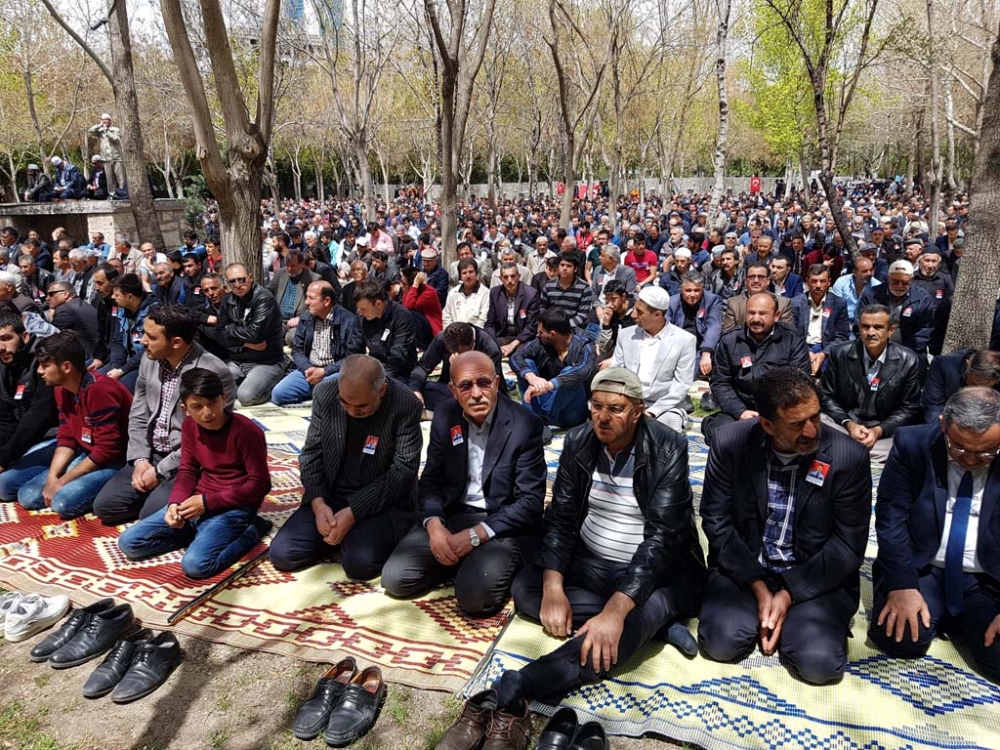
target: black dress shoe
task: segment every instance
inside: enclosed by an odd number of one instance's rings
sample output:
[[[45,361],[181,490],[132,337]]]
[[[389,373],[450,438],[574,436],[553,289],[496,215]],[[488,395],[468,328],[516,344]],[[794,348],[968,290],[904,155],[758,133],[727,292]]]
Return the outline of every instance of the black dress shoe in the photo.
[[[128,703],[146,696],[153,692],[166,681],[172,672],[181,662],[183,653],[175,636],[169,632],[162,632],[151,639],[137,642],[136,649],[130,666],[112,693],[112,701],[117,704]]]
[[[321,677],[309,699],[303,703],[296,716],[293,727],[293,734],[299,739],[307,741],[312,740],[322,732],[327,725],[331,709],[340,702],[347,686],[356,674],[357,668],[354,658],[348,657],[335,665]]]
[[[38,663],[47,661],[50,655],[74,638],[84,623],[88,620],[90,615],[109,610],[114,606],[114,599],[106,598],[84,608],[73,610],[67,620],[56,630],[49,635],[31,650],[29,657],[32,662]]]
[[[366,734],[375,723],[385,698],[386,688],[379,666],[371,666],[356,675],[347,686],[340,702],[331,710],[324,736],[326,743],[333,747],[345,747]]]
[[[116,643],[102,662],[88,678],[83,688],[84,697],[92,699],[103,697],[112,691],[130,667],[139,644],[151,638],[153,633],[144,629],[131,638],[121,640]]]
[[[718,409],[717,403],[711,391],[706,391],[700,401],[700,408],[705,411],[714,411]]]
[[[578,722],[575,710],[566,706],[558,710],[545,726],[534,750],[566,750],[569,746],[577,732]]]
[[[588,722],[580,727],[570,746],[569,750],[609,750],[610,746],[604,730],[602,726],[596,722]]]
[[[74,637],[67,643],[50,655],[48,662],[55,670],[78,666],[99,656],[108,650],[118,641],[137,629],[134,613],[129,604],[120,604],[105,611],[90,613]]]

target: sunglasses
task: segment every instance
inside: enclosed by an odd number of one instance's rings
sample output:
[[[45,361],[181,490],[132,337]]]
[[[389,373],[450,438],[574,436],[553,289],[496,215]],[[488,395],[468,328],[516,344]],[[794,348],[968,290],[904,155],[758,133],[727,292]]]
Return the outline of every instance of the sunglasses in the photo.
[[[248,282],[248,277],[237,277],[239,278],[227,279],[227,284],[231,287],[242,285]]]
[[[474,387],[478,387],[482,391],[490,390],[494,385],[494,379],[486,378],[481,378],[474,380],[464,380],[454,385],[461,393],[468,393],[472,391]]]

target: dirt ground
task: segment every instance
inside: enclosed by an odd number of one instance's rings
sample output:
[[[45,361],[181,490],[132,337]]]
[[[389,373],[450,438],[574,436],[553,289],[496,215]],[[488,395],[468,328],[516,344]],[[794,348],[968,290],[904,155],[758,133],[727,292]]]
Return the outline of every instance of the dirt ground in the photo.
[[[73,669],[57,671],[29,660],[28,653],[41,635],[17,645],[0,640],[0,750],[270,750],[326,748],[321,738],[309,744],[295,739],[289,730],[299,704],[308,697],[325,667],[280,656],[213,644],[181,635],[186,660],[159,691],[136,703],[119,707],[106,698],[93,701],[81,697],[82,686],[98,661]],[[390,685],[387,701],[374,730],[354,746],[363,750],[432,750],[462,706],[453,695]],[[660,739],[612,738],[612,747],[618,750],[662,750],[687,746]],[[535,716],[536,735],[544,724],[543,717]]]

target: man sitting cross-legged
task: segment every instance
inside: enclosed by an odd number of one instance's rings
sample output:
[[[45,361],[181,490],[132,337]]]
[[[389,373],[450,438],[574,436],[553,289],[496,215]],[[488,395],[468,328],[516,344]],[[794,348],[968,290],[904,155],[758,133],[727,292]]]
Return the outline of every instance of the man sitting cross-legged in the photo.
[[[642,383],[634,372],[614,366],[599,373],[592,382],[591,420],[568,433],[544,524],[544,540],[537,561],[518,575],[512,589],[518,612],[541,622],[546,632],[561,639],[575,635],[560,647],[517,671],[504,672],[492,689],[471,697],[456,724],[445,735],[439,748],[474,747],[458,741],[460,737],[517,738],[517,743],[492,746],[525,749],[531,729],[527,705],[533,699],[556,704],[572,689],[604,679],[617,665],[624,664],[645,643],[669,626],[670,639],[693,652],[697,649],[689,633],[676,619],[693,615],[699,606],[705,571],[703,557],[694,524],[686,438],[645,414]]]
[[[492,615],[506,603],[513,577],[534,552],[539,534],[545,488],[545,468],[541,421],[501,393],[501,383],[493,360],[482,352],[465,351],[451,361],[449,388],[454,398],[439,403],[432,423],[426,465],[419,482],[418,513],[420,524],[406,536],[386,563],[382,577],[382,585],[391,596],[404,597],[421,594],[454,575],[457,604],[467,613],[474,616]]]
[[[91,373],[86,370],[84,349],[77,337],[68,332],[60,332],[42,340],[35,350],[40,374],[47,385],[54,388],[59,417],[56,449],[49,466],[37,467],[39,472],[20,487],[17,501],[27,509],[36,511],[49,506],[67,520],[90,512],[94,499],[101,489],[125,463],[128,414],[132,403],[132,395],[120,382],[99,373]],[[10,469],[20,468],[18,461]]]
[[[233,405],[236,390],[233,377],[226,364],[194,342],[196,319],[194,312],[177,302],[152,306],[146,317],[141,341],[146,354],[141,360],[128,426],[128,463],[103,488],[94,501],[94,512],[106,525],[117,525],[139,518],[144,518],[164,508],[169,500],[181,457],[182,426],[185,416],[178,394],[182,374],[194,368],[208,369],[218,374],[224,385],[227,408]]]
[[[181,460],[168,505],[125,530],[119,538],[119,548],[131,560],[145,559],[187,546],[181,565],[186,576],[196,579],[208,578],[225,569],[250,549],[270,530],[271,523],[257,516],[257,512],[271,487],[265,438],[262,429],[245,416],[231,412],[232,390],[215,371],[197,367],[184,372],[179,379],[180,404],[187,416],[182,425]]]
[[[341,564],[349,578],[363,580],[377,577],[399,540],[412,528],[422,439],[420,427],[421,404],[407,386],[387,376],[382,363],[368,355],[351,355],[344,360],[338,380],[321,383],[314,389],[311,420],[300,458],[300,475],[304,486],[303,505],[287,520],[271,544],[269,557],[277,570],[296,570],[324,559],[335,547],[340,549]]]

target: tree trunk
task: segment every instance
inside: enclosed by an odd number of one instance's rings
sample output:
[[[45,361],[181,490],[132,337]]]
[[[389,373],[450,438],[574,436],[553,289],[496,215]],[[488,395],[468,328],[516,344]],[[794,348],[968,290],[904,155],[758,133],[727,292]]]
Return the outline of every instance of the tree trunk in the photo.
[[[940,191],[942,179],[942,166],[939,127],[938,126],[939,96],[939,74],[934,43],[927,46],[929,56],[928,63],[930,98],[931,161],[929,179],[929,185],[925,185],[925,195],[929,190],[929,204],[928,219],[929,231],[932,237],[936,236],[937,226],[940,215]],[[935,39],[935,29],[933,21],[933,0],[926,0],[926,10],[928,38]]]
[[[242,263],[255,280],[261,281],[263,272],[261,236],[259,226],[259,209],[263,178],[261,167],[252,168],[245,161],[236,162],[234,153],[230,152],[230,171],[235,174],[229,179],[229,191],[233,200],[219,203],[220,232],[225,264]],[[280,205],[276,205],[275,210],[280,210]],[[224,211],[223,206],[232,207]]]
[[[947,142],[947,160],[944,177],[947,199],[951,201],[957,188],[955,176],[955,162],[956,154],[954,108],[954,101],[950,75],[943,82],[947,128],[946,132]]]
[[[317,189],[317,198],[320,203],[324,203],[326,199],[325,192],[325,183],[323,171],[325,151],[319,151],[314,154],[314,171]]]
[[[916,178],[919,170],[918,159],[920,136],[922,125],[922,110],[914,115],[913,122],[907,155],[907,166],[906,179],[904,185],[906,193],[912,194],[915,186]]]
[[[129,200],[139,240],[152,243],[159,251],[166,251],[146,169],[142,129],[134,76],[128,15],[126,2],[119,0],[112,3],[113,12],[109,12],[108,22],[113,79],[113,90],[116,108],[122,118],[121,139],[121,156],[128,184]]]
[[[980,147],[974,163],[972,184],[974,188],[970,198],[970,214],[972,221],[968,226],[962,266],[965,270],[960,273],[943,350],[949,352],[968,347],[981,349],[990,338],[994,308],[1000,286],[1000,262],[998,264],[995,238],[1000,235],[1000,36],[992,44],[993,71],[988,81],[984,103],[984,117],[980,137]]]
[[[441,176],[442,191],[441,196],[442,257],[441,262],[446,269],[457,259],[457,200],[458,166],[455,162],[455,150],[453,146],[453,136],[456,81],[453,74],[446,70],[442,76],[441,118],[439,151],[442,165]]]
[[[354,157],[356,162],[358,180],[360,181],[363,200],[366,209],[368,221],[374,221],[376,216],[375,199],[375,190],[366,147],[366,139],[362,133],[353,138]]]
[[[719,219],[719,209],[725,190],[729,118],[728,103],[726,62],[728,31],[731,9],[731,0],[718,0],[719,18],[716,41],[716,56],[715,67],[718,96],[719,124],[713,161],[714,169],[714,181],[709,211],[710,219],[715,225]]]

